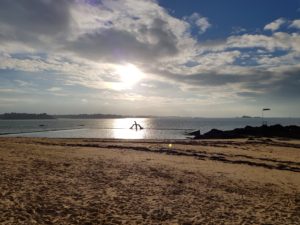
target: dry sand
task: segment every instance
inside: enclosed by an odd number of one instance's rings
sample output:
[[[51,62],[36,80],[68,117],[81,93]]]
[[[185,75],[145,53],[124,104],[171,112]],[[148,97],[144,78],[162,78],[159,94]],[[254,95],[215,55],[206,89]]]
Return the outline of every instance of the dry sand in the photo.
[[[300,224],[300,141],[258,139],[254,140],[212,140],[190,141],[128,141],[84,139],[4,138],[0,138],[0,224]]]

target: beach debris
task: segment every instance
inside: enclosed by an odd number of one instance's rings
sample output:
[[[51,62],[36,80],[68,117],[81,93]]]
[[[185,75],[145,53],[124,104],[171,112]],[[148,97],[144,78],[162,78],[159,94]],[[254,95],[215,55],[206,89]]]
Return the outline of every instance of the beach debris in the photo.
[[[134,121],[133,125],[129,128],[131,129],[135,129],[136,130],[140,129],[140,130],[144,129],[142,126],[135,121]]]

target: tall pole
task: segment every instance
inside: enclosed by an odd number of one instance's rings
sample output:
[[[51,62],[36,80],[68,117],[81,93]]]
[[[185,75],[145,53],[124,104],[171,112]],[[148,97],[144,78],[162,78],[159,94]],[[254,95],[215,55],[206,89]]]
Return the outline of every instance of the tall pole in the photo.
[[[262,108],[262,118],[261,116],[262,120],[262,127],[264,124],[264,112],[263,114],[264,110]]]
[[[264,125],[264,111],[268,111],[272,109],[268,108],[263,108],[262,111],[262,125]],[[267,123],[266,124],[267,126]]]

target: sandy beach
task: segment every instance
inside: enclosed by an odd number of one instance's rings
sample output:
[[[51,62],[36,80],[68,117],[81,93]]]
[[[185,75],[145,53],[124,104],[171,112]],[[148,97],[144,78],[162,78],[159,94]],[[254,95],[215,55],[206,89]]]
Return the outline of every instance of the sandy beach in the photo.
[[[269,139],[205,140],[159,141],[146,140],[142,141],[89,139],[6,138],[0,138],[0,224],[169,224],[299,224],[300,218],[300,141]]]

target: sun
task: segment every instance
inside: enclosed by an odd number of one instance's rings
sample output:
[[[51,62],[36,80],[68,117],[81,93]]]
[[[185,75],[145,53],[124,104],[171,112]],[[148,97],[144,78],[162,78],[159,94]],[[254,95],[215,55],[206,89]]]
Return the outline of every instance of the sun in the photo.
[[[138,69],[135,65],[131,64],[125,64],[127,65],[118,66],[116,70],[116,72],[118,75],[120,79],[120,83],[119,85],[124,89],[129,89],[143,78],[143,72]]]

